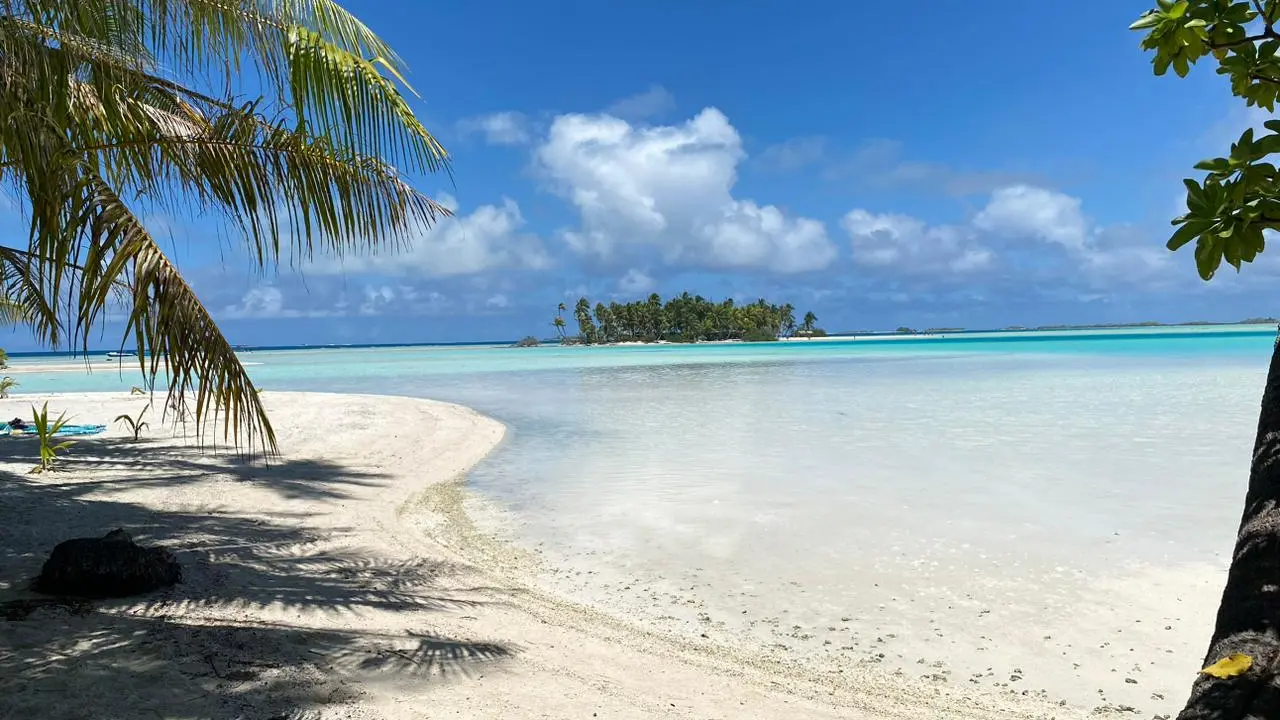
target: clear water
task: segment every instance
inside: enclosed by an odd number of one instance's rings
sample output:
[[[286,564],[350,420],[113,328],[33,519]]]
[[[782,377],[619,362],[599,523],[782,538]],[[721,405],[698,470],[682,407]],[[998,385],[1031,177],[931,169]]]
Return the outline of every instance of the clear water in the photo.
[[[1111,681],[1128,669],[1114,634],[1195,664],[1238,520],[1259,396],[1275,331],[1270,327],[970,335],[937,339],[607,348],[418,348],[253,352],[243,357],[266,389],[398,394],[458,401],[506,422],[510,440],[470,475],[472,488],[509,512],[488,519],[548,559],[547,584],[585,601],[647,620],[673,632],[762,644],[809,663],[929,660],[961,668],[967,649],[986,642],[1012,666],[1073,661],[1088,699],[1046,681],[1042,686],[1079,704],[1097,699],[1088,680]],[[117,389],[136,383],[133,372],[23,373],[20,361],[11,370],[27,392]],[[1189,669],[1162,654],[1141,683],[1122,683],[1108,695],[1151,710],[1152,691],[1176,697]],[[1170,583],[1188,609],[1184,617],[1145,602],[1161,581]]]

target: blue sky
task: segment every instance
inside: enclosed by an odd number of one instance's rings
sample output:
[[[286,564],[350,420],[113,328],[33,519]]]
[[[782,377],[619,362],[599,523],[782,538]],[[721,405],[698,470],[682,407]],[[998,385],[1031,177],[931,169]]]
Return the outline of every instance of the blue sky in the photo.
[[[1184,80],[1154,77],[1129,25],[1148,5],[1127,0],[1060,5],[1008,0],[911,3],[810,2],[800,6],[773,1],[525,2],[489,0],[433,4],[352,0],[346,5],[401,52],[422,99],[414,107],[454,156],[455,177],[422,177],[418,187],[456,208],[456,217],[420,234],[413,250],[401,256],[328,261],[261,276],[223,235],[216,219],[153,217],[157,229],[234,342],[255,344],[461,341],[550,335],[555,304],[586,294],[594,300],[630,299],[652,291],[786,301],[816,313],[827,330],[1158,320],[1229,320],[1280,312],[1270,286],[1280,278],[1280,252],[1207,285],[1196,279],[1191,255],[1164,251],[1169,219],[1181,210],[1180,182],[1196,160],[1219,153],[1260,115],[1246,112],[1207,65]]]

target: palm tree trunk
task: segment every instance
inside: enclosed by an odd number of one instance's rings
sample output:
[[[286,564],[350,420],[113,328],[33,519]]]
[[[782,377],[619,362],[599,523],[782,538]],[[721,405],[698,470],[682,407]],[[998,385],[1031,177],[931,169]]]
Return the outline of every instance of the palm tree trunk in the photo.
[[[1276,679],[1277,661],[1280,657],[1280,338],[1273,351],[1263,396],[1243,516],[1205,665],[1206,666],[1236,652],[1252,657],[1253,667],[1243,675],[1225,680],[1201,674],[1193,684],[1191,696],[1177,720],[1280,720],[1280,681]]]

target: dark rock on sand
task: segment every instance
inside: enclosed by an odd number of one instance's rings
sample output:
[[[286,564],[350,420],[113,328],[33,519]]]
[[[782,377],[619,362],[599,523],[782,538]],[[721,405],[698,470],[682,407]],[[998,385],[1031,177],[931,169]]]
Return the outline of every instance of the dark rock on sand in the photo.
[[[101,538],[76,538],[59,543],[45,562],[40,575],[31,586],[33,590],[44,594],[99,598],[131,596],[174,585],[182,580],[181,567],[173,554],[164,548],[139,546],[123,529],[116,529]]]

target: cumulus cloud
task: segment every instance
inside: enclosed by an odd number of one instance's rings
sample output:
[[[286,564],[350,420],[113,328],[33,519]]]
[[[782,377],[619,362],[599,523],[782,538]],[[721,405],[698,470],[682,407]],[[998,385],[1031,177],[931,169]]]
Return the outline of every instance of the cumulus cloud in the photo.
[[[485,305],[490,308],[499,309],[504,309],[510,306],[510,302],[506,295],[500,294],[496,294],[491,296],[485,301]]]
[[[841,224],[850,238],[854,261],[858,265],[902,276],[925,274],[959,276],[1000,266],[1019,269],[1015,276],[1057,282],[1065,281],[1073,287],[1109,288],[1120,282],[1141,282],[1149,287],[1176,280],[1176,274],[1169,272],[1173,259],[1160,240],[1130,225],[1097,226],[1084,214],[1080,199],[1057,191],[1025,185],[1016,185],[995,190],[980,211],[968,223],[934,225],[909,215],[875,214],[859,208],[846,213]]]
[[[551,260],[540,240],[535,235],[521,231],[525,221],[514,200],[504,199],[501,205],[484,205],[470,213],[442,219],[432,227],[420,230],[410,241],[410,246],[405,252],[350,257],[340,261],[319,261],[313,267],[314,271],[323,273],[362,272],[393,276],[441,277],[473,274],[496,269],[521,269],[540,270],[551,266]],[[457,212],[457,200],[442,193],[437,199],[443,205]]]
[[[402,315],[422,315],[439,314],[451,308],[452,304],[448,297],[437,291],[425,291],[409,285],[389,283],[369,283],[362,286],[354,293],[336,291],[333,286],[315,292],[299,291],[287,293],[276,285],[263,285],[248,289],[237,303],[225,307],[217,314],[228,319],[266,319],[333,318],[357,316]],[[288,299],[295,296],[311,306],[302,308],[291,306]]]
[[[437,291],[424,292],[412,286],[383,284],[366,284],[361,291],[361,302],[356,309],[356,314],[360,316],[401,315],[426,315],[437,314],[449,308],[452,304],[447,296]]]
[[[617,101],[605,109],[605,114],[632,121],[641,121],[661,117],[675,108],[675,97],[663,87],[655,84],[650,86],[646,91]]]
[[[863,209],[856,209],[844,215],[841,224],[851,239],[854,263],[871,267],[893,267],[906,272],[929,273],[943,271],[963,273],[984,269],[992,265],[994,257],[992,251],[980,244],[971,229],[947,225],[930,225],[919,219],[904,215],[890,214],[873,214]]]
[[[656,286],[654,279],[644,272],[634,268],[629,270],[618,280],[618,288],[621,293],[629,295],[649,294]]]
[[[1030,237],[1058,244],[1069,249],[1079,250],[1084,248],[1090,231],[1090,223],[1082,213],[1080,200],[1057,191],[1023,185],[997,189],[985,208],[974,218],[973,223],[979,229],[1011,237]]]
[[[573,251],[601,262],[617,264],[638,251],[656,252],[665,264],[722,269],[753,269],[789,273],[826,269],[838,254],[821,221],[788,215],[776,207],[732,196],[738,164],[745,159],[739,135],[722,113],[710,107],[682,125],[637,127],[623,119],[607,115],[566,115],[558,117],[535,154],[536,164],[553,189],[574,204],[581,215],[580,229],[564,233],[562,238]]]
[[[1085,278],[1094,286],[1112,286],[1116,283],[1141,283],[1146,285],[1182,282],[1198,282],[1191,259],[1186,256],[1180,257],[1168,251],[1159,237],[1154,237],[1132,225],[1115,225],[1097,229],[1093,232],[1080,257]],[[1176,272],[1176,264],[1181,259],[1185,272]]]
[[[287,307],[283,290],[270,284],[251,288],[244,293],[238,303],[224,307],[220,314],[230,319],[268,319],[283,318],[328,317],[340,314],[336,309],[301,309]]]
[[[523,145],[531,140],[530,123],[527,117],[521,113],[512,111],[504,111],[466,119],[459,122],[459,131],[464,135],[481,134],[489,144],[500,145]]]

